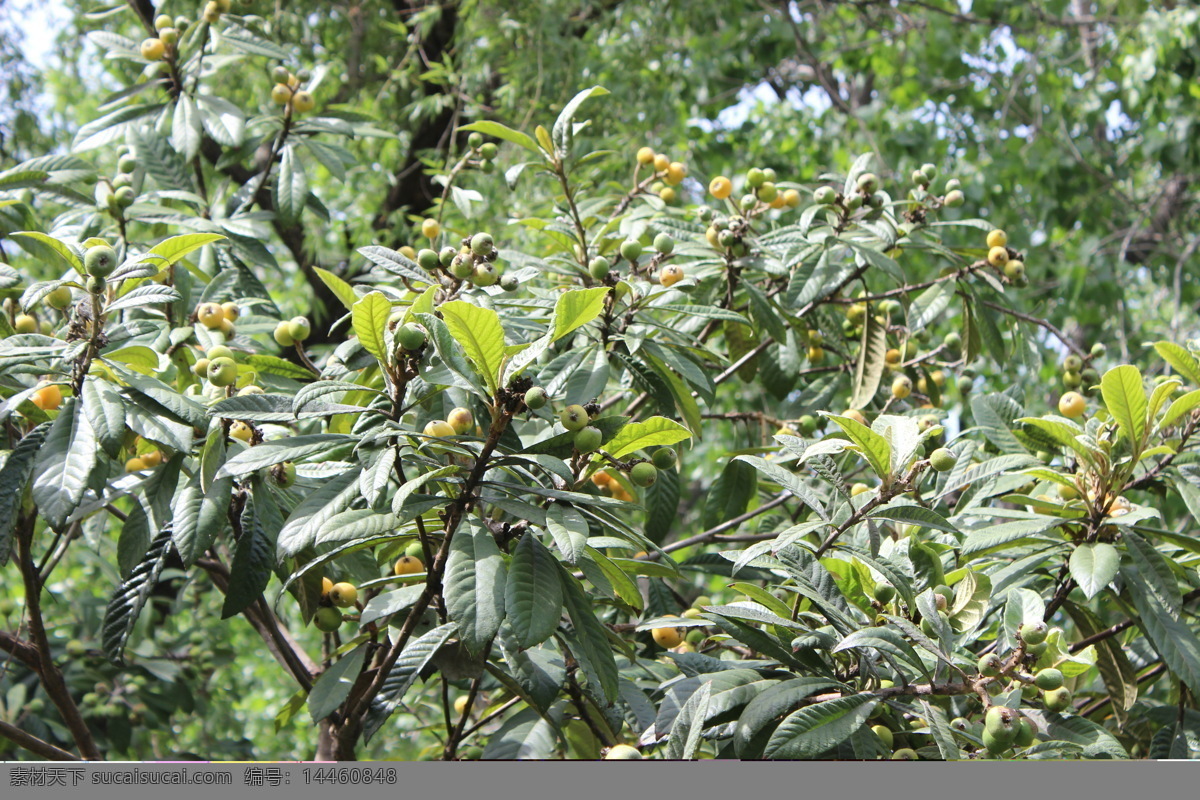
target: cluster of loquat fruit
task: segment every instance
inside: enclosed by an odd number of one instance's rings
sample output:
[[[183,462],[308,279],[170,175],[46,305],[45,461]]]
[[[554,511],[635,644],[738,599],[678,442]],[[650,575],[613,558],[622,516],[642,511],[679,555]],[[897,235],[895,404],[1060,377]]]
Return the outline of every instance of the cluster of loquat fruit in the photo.
[[[284,67],[278,66],[273,69],[272,76],[275,83],[271,91],[271,100],[277,104],[285,107],[285,113],[289,116],[294,113],[305,113],[311,111],[315,106],[315,100],[312,93],[299,87],[311,77],[306,70],[301,70],[299,74],[293,74]]]
[[[647,166],[653,170],[653,178],[660,179],[651,184],[650,188],[664,203],[673,203],[677,197],[676,187],[683,181],[687,174],[687,168],[684,163],[677,161],[672,161],[668,155],[655,152],[651,147],[643,146],[636,152],[637,170]]]
[[[661,286],[668,289],[686,277],[683,269],[680,265],[663,263],[673,255],[675,247],[675,240],[667,232],[661,232],[655,235],[652,245],[654,252],[647,269],[653,270],[655,266],[661,266],[658,279]],[[613,264],[606,256],[597,256],[588,261],[588,271],[592,278],[603,283],[612,284],[618,279]],[[618,249],[620,257],[629,263],[631,274],[638,271],[640,259],[645,255],[645,248],[641,242],[635,239],[629,239],[621,243]]]

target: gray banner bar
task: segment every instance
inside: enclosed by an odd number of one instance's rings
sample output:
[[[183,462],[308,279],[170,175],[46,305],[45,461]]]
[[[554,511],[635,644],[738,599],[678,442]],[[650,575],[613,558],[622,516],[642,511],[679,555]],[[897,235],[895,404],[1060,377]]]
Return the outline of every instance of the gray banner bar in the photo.
[[[446,798],[450,800],[473,797],[569,800],[609,800],[620,796],[746,800],[750,798],[854,798],[986,800],[1029,796],[1094,800],[1143,796],[1198,797],[1198,762],[893,762],[706,762],[367,762],[355,764],[175,763],[0,763],[0,798],[151,800],[294,800],[298,798]]]

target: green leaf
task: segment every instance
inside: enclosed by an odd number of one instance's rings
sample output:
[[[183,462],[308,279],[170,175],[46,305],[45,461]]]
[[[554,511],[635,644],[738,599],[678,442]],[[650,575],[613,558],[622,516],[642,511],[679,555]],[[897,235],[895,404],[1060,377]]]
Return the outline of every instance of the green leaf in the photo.
[[[557,725],[561,712],[542,717],[534,708],[526,708],[509,719],[489,738],[481,756],[482,760],[545,760],[554,756],[559,738]]]
[[[1159,428],[1164,429],[1170,426],[1177,420],[1200,406],[1200,389],[1185,394],[1173,401],[1159,423]]]
[[[943,281],[928,288],[913,300],[908,312],[908,326],[911,333],[915,333],[923,329],[940,318],[955,296],[955,281]]]
[[[338,513],[347,509],[359,496],[359,470],[350,469],[339,475],[329,477],[296,506],[280,533],[278,548],[281,558],[293,555],[314,544],[322,526]]]
[[[437,281],[418,265],[400,253],[381,246],[366,246],[358,249],[358,252],[378,266],[392,273],[411,281],[426,285],[437,285]]]
[[[439,307],[448,330],[483,376],[489,391],[494,394],[497,388],[500,371],[504,359],[505,345],[504,331],[497,312],[460,300],[444,303]]]
[[[1127,716],[1126,712],[1132,708],[1138,697],[1137,675],[1122,646],[1117,639],[1109,638],[1095,642],[1097,656],[1096,665],[1105,687],[1113,701],[1112,706],[1116,718],[1122,725]],[[1067,602],[1064,608],[1076,624],[1080,637],[1089,638],[1105,629],[1106,625],[1089,609]]]
[[[563,606],[563,589],[559,575],[559,567],[555,558],[532,533],[526,532],[516,545],[511,561],[505,589],[506,616],[521,647],[530,648],[548,639],[557,629]]]
[[[583,102],[590,98],[609,94],[608,90],[600,86],[594,86],[577,93],[563,108],[555,121],[552,132],[552,140],[559,158],[566,158],[569,154],[573,136],[574,118],[576,113]]]
[[[173,538],[175,546],[185,566],[191,566],[208,548],[227,523],[233,484],[231,477],[213,481],[215,473],[225,461],[225,442],[223,430],[216,428],[209,436],[202,455],[201,470],[196,472],[176,497],[173,509]]]
[[[159,411],[160,408],[176,420],[193,428],[203,429],[209,424],[208,415],[203,406],[173,388],[158,380],[124,368],[106,361],[129,388],[133,394],[147,398],[154,402],[147,408],[145,403],[140,404],[148,411]]]
[[[588,525],[583,515],[572,506],[554,502],[548,508],[546,514],[546,526],[567,563],[575,564],[587,545]]]
[[[84,381],[81,393],[84,409],[96,437],[104,451],[111,457],[115,458],[119,455],[126,433],[124,404],[120,395],[106,380],[89,375]]]
[[[820,498],[811,490],[801,482],[800,477],[789,470],[776,461],[769,461],[758,456],[740,455],[733,460],[743,461],[751,465],[762,474],[796,496],[812,509],[823,520],[827,519]]]
[[[830,651],[836,653],[852,648],[871,648],[904,660],[922,672],[928,675],[920,657],[899,631],[886,627],[871,627],[858,630],[847,636]]]
[[[6,565],[10,554],[12,537],[17,521],[17,517],[25,495],[25,488],[31,476],[35,458],[49,431],[52,423],[47,422],[39,425],[19,440],[0,468],[0,567]]]
[[[890,480],[891,447],[885,438],[866,426],[851,418],[826,412],[820,412],[824,416],[833,420],[842,430],[850,440],[854,449],[866,459],[878,477],[883,480]]]
[[[1088,447],[1078,439],[1084,433],[1079,425],[1066,418],[1050,415],[1041,418],[1027,417],[1016,420],[1027,428],[1035,430],[1060,446],[1068,448],[1077,454],[1081,460],[1088,462],[1092,461],[1092,455]]]
[[[1114,368],[1105,373],[1101,380],[1101,390],[1106,407],[1130,442],[1135,454],[1142,450],[1147,426],[1147,399],[1143,386],[1142,377],[1138,369],[1131,365],[1123,365]]]
[[[353,304],[351,311],[352,325],[363,348],[381,362],[386,363],[388,359],[384,335],[388,319],[391,313],[391,304],[381,292],[371,292]]]
[[[877,321],[874,314],[868,313],[864,327],[859,354],[856,362],[850,407],[855,408],[864,408],[871,402],[879,388],[882,376],[886,366],[887,336],[887,327]]]
[[[1194,385],[1200,386],[1200,361],[1187,349],[1175,343],[1167,341],[1161,341],[1155,344],[1155,348],[1159,355],[1181,375]]]
[[[1008,454],[1028,454],[1028,451],[1015,436],[1010,427],[1013,420],[1022,416],[1024,412],[1020,405],[1007,396],[999,393],[971,397],[971,410],[976,422],[983,430],[988,439],[1001,451]]]
[[[990,603],[992,583],[989,577],[985,574],[967,569],[962,577],[954,586],[954,597],[949,610],[952,628],[957,632],[962,633],[971,631],[982,621]]]
[[[91,474],[97,463],[97,442],[82,403],[78,398],[71,397],[66,399],[37,454],[33,469],[33,500],[50,526],[56,530],[62,530],[68,518],[80,504],[87,490]]]
[[[614,656],[613,647],[609,641],[605,626],[597,619],[592,603],[576,579],[559,563],[559,581],[566,609],[574,629],[574,644],[573,653],[589,679],[609,702],[615,701],[618,693],[618,671]]]
[[[411,607],[418,601],[426,588],[424,583],[416,583],[377,595],[369,601],[364,608],[360,617],[360,624],[365,625]],[[448,587],[446,599],[448,612],[450,603],[449,595],[450,591]],[[447,576],[450,571],[447,567]]]
[[[863,725],[877,704],[877,700],[869,694],[857,694],[839,698],[803,708],[789,715],[774,731],[764,749],[763,757],[769,759],[811,759],[821,755],[842,742]]]
[[[657,481],[647,489],[644,501],[647,512],[644,532],[647,538],[657,544],[663,543],[678,518],[678,512],[681,495],[681,477],[678,469],[659,470]]]
[[[101,629],[102,646],[105,653],[115,664],[122,665],[124,648],[138,618],[167,563],[172,547],[172,534],[169,524],[154,539],[147,553],[129,576],[116,590],[106,609]]]
[[[938,513],[928,508],[914,504],[902,498],[896,498],[887,505],[879,507],[869,513],[868,518],[880,518],[956,533],[958,529]]]
[[[705,496],[704,510],[701,518],[703,527],[708,529],[744,513],[757,488],[757,472],[752,466],[741,461],[732,460],[727,463],[720,476],[713,482]]]
[[[392,714],[425,667],[457,630],[456,624],[452,622],[435,628],[419,637],[409,641],[389,672],[377,697],[372,702],[366,719],[363,724],[365,740],[369,741]]]
[[[24,248],[25,244],[21,238],[26,238],[43,246],[47,252],[55,254],[64,262],[81,275],[85,274],[81,258],[74,249],[62,241],[43,233],[35,231],[20,231],[9,234],[10,237],[19,237],[16,242]],[[43,256],[45,253],[35,250],[30,253],[35,256]]]
[[[307,178],[302,165],[296,157],[295,147],[289,145],[284,147],[276,177],[274,197],[277,214],[284,223],[290,223],[298,220],[304,208],[308,192]]]
[[[638,450],[654,446],[671,446],[692,436],[687,428],[677,422],[661,416],[653,416],[642,422],[628,423],[611,439],[604,444],[604,448],[613,458],[620,459]]]
[[[480,121],[462,126],[458,130],[470,132],[474,131],[516,144],[534,153],[539,153],[539,148],[533,138],[524,133],[517,131],[497,122],[491,121]]]
[[[607,286],[569,291],[560,294],[555,304],[554,325],[551,341],[556,341],[598,317],[604,309],[605,299],[611,290]]]
[[[1115,576],[1120,566],[1120,554],[1113,545],[1106,543],[1083,543],[1076,547],[1069,560],[1070,573],[1083,592],[1086,598],[1090,600],[1107,586]]]
[[[1066,716],[1051,712],[1045,712],[1045,719],[1047,726],[1047,733],[1050,739],[1071,742],[1083,747],[1083,756],[1089,758],[1129,759],[1129,755],[1117,739],[1107,729],[1085,717],[1076,715]]]
[[[1173,674],[1185,682],[1193,692],[1200,691],[1200,641],[1189,625],[1180,620],[1165,607],[1154,592],[1150,590],[1142,576],[1135,572],[1130,572],[1135,581],[1129,591],[1138,613],[1138,623]]]
[[[1166,558],[1149,542],[1134,530],[1125,530],[1122,539],[1133,563],[1140,574],[1148,579],[1146,583],[1170,613],[1177,616],[1180,612],[1183,604],[1178,580],[1172,571]]]
[[[240,613],[248,606],[258,600],[269,582],[275,562],[275,539],[257,510],[257,502],[261,497],[259,492],[245,496],[245,503],[239,518],[240,534],[235,547],[230,572],[229,586],[222,609],[222,619],[227,619]]]
[[[458,624],[460,636],[467,649],[473,653],[480,653],[492,640],[504,619],[507,572],[503,557],[491,533],[482,527],[472,525],[458,531],[451,541],[444,582],[446,610],[449,618]]]
[[[318,276],[334,295],[348,310],[352,311],[355,304],[359,299],[351,285],[333,273],[320,267],[313,267]]]
[[[185,92],[181,92],[177,98],[173,114],[170,138],[171,145],[184,159],[189,161],[198,154],[201,142],[202,127],[199,113],[194,100]]]
[[[285,461],[302,462],[314,456],[324,455],[328,458],[333,458],[336,452],[357,442],[357,437],[340,434],[311,434],[264,442],[254,447],[245,449],[227,461],[217,474],[217,478],[241,476]]]
[[[793,679],[781,681],[767,688],[756,696],[746,705],[738,719],[734,734],[735,751],[739,758],[752,759],[760,757],[775,723],[785,714],[791,711],[817,692],[832,690],[838,688],[838,683],[831,679],[812,677],[801,677]]]
[[[212,233],[195,233],[170,237],[151,248],[147,256],[142,256],[141,260],[146,261],[163,262],[162,267],[175,264],[190,254],[208,244],[226,239],[224,235]],[[159,259],[149,259],[150,254],[160,257]]]
[[[159,305],[169,305],[181,299],[180,293],[171,287],[154,284],[147,284],[135,288],[108,304],[106,311],[112,313],[120,311]]]
[[[671,728],[664,757],[670,761],[692,760],[700,743],[705,721],[709,711],[712,683],[707,682],[702,684],[698,690],[691,695],[680,710]]]
[[[359,675],[368,648],[365,643],[355,648],[348,654],[344,655],[321,674],[313,685],[307,700],[308,708],[314,723],[320,722],[336,710],[347,697]]]

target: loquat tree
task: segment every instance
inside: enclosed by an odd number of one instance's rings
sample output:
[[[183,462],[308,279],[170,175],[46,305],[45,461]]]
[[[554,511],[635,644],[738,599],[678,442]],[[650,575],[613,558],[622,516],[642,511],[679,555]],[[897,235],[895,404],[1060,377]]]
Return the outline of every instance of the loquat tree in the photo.
[[[488,118],[454,124],[461,148],[424,166],[436,194],[404,219],[405,240],[355,241],[353,269],[322,268],[289,236],[339,219],[320,195],[337,181],[353,192],[364,140],[394,140],[385,123],[322,94],[320,73],[297,68],[286,39],[269,37],[270,20],[214,0],[194,20],[133,10],[145,36],[98,35],[110,59],[142,69],[72,141],[70,152],[32,157],[1,171],[0,460],[0,753],[58,759],[142,758],[170,754],[360,758],[889,759],[1190,757],[1196,734],[1200,641],[1187,605],[1196,599],[1200,359],[1186,341],[1158,340],[1141,365],[1114,362],[1101,342],[1084,347],[1035,311],[1028,288],[1039,250],[976,213],[950,156],[897,177],[870,150],[837,169],[809,162],[721,171],[603,129],[615,97],[599,85],[580,91],[529,131]],[[256,107],[229,99],[252,82]],[[300,276],[334,305],[313,305]],[[281,752],[274,733],[297,732]]]

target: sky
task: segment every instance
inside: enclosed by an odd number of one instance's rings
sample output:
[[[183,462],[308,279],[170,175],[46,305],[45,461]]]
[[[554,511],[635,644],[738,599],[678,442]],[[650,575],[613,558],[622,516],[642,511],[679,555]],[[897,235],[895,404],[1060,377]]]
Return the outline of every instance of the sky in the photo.
[[[22,22],[17,31],[23,35],[23,48],[26,58],[34,65],[40,68],[45,66],[53,50],[55,37],[69,21],[70,14],[61,0],[18,0],[12,16]]]

